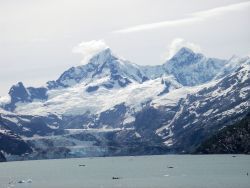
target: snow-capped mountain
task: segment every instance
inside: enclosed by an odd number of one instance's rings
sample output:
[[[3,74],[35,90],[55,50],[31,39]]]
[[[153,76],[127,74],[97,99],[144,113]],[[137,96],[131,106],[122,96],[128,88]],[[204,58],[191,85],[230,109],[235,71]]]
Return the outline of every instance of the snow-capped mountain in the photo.
[[[165,125],[156,131],[164,139],[166,144],[170,146],[174,145],[176,147],[183,150],[187,149],[187,146],[197,146],[201,140],[223,128],[223,126],[234,123],[246,116],[250,109],[250,63],[244,64],[235,71],[224,78],[208,85],[202,89],[195,93],[187,95],[185,99],[180,101],[178,109],[173,117],[165,122]]]
[[[90,60],[88,64],[81,66],[71,68],[63,73],[56,81],[52,81],[48,82],[48,88],[69,87],[74,85],[78,83],[83,83],[89,86],[88,92],[97,90],[101,87],[108,88],[120,87],[124,87],[133,82],[137,82],[141,83],[148,79],[138,66],[122,59],[120,59],[114,55],[109,48],[108,48],[93,56]]]
[[[179,152],[184,151],[189,152],[203,140],[224,126],[244,117],[249,110],[250,82],[249,73],[250,57],[242,58],[234,57],[228,60],[222,60],[214,58],[208,58],[187,48],[183,48],[179,51],[169,60],[162,65],[154,66],[140,66],[129,62],[113,54],[111,50],[107,48],[93,56],[87,64],[71,68],[64,72],[57,80],[47,82],[45,86],[37,88],[33,87],[26,88],[22,82],[11,87],[8,96],[0,98],[0,105],[2,109],[0,112],[5,128],[21,136],[33,149],[33,154],[28,158],[47,158],[113,155],[142,154],[157,154],[169,152]]]
[[[26,102],[31,102],[34,100],[46,100],[47,98],[47,93],[46,95],[47,89],[48,88],[43,87],[37,88],[31,87],[25,88],[22,82],[18,82],[17,84],[12,86],[9,91],[9,96],[10,100],[9,103],[6,103],[5,108],[7,110],[12,111],[16,108],[15,104],[19,102],[25,103]]]
[[[179,51],[168,61],[164,64],[164,67],[167,72],[174,75],[178,82],[185,86],[193,86],[208,82],[212,80],[221,70],[227,63],[227,61],[214,58],[208,58],[204,56],[205,55],[199,53],[195,53],[191,50],[187,48],[184,47]]]

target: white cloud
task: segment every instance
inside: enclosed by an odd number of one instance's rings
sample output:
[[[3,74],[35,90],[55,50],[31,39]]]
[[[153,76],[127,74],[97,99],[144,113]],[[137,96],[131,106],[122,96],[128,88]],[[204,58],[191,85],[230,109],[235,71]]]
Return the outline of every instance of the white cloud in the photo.
[[[178,50],[179,51],[182,47],[186,47],[190,49],[195,52],[201,52],[201,49],[199,45],[183,40],[185,39],[179,38],[175,38],[170,44],[167,51],[164,55],[164,56],[165,61],[167,58],[167,60],[174,56]]]
[[[108,48],[110,48],[105,44],[104,40],[91,40],[93,41],[83,42],[82,42],[75,47],[74,47],[72,51],[75,53],[79,53],[83,56],[82,63],[82,64],[86,64],[89,60],[90,59],[96,54]]]
[[[250,1],[246,1],[248,2],[243,2],[229,5],[221,7],[219,7],[203,11],[201,11],[191,14],[193,16],[207,18],[220,15],[225,14],[229,12],[235,11],[239,11],[250,7]]]
[[[114,33],[128,33],[140,31],[156,29],[165,27],[180,26],[187,24],[189,24],[193,22],[200,21],[202,20],[199,18],[193,17],[195,18],[187,18],[176,20],[172,20],[161,22],[159,22],[148,24],[139,25],[123,29],[114,31]]]
[[[224,14],[234,11],[239,11],[250,7],[250,1],[246,2],[238,3],[220,7],[215,8],[197,12],[191,14],[186,18],[175,20],[171,20],[160,22],[152,23],[148,24],[144,24],[126,28],[119,30],[114,31],[113,33],[128,33],[140,31],[156,29],[161,28],[169,27],[182,26],[187,24],[191,24],[203,21],[210,18]]]
[[[11,101],[11,99],[9,95],[5,96],[0,96],[0,106],[7,104]]]

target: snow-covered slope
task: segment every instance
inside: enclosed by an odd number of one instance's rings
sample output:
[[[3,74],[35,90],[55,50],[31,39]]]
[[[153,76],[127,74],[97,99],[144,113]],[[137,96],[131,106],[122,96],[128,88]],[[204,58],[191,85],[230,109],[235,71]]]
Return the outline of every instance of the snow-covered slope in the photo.
[[[234,55],[234,56],[231,57],[222,68],[218,74],[216,75],[215,79],[221,78],[231,73],[237,69],[243,64],[250,63],[250,57],[243,57],[245,58],[239,57]]]
[[[119,104],[123,103],[135,112],[141,109],[144,104],[157,98],[164,94],[181,87],[182,86],[171,77],[169,76],[147,81],[148,82],[138,83],[136,82],[124,88],[118,87],[111,90],[104,87],[95,92],[88,92],[87,89],[89,86],[84,83],[75,84],[75,85],[71,87],[49,90],[47,94],[48,94],[48,100],[44,101],[34,101],[30,103],[18,103],[15,112],[20,114],[33,115],[43,115],[45,116],[49,114],[68,115],[80,115],[88,112],[97,114],[107,110]]]
[[[224,78],[213,83],[208,88],[207,86],[195,93],[188,95],[185,99],[180,102],[178,109],[172,119],[166,121],[164,126],[155,131],[165,140],[166,145],[178,147],[184,149],[191,146],[197,145],[201,140],[222,128],[225,125],[231,124],[243,118],[250,110],[250,63],[245,63],[234,72]]]

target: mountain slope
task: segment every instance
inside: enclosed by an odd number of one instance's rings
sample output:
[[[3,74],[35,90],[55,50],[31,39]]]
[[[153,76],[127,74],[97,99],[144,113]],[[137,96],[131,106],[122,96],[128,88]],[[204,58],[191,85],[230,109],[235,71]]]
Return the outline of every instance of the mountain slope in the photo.
[[[57,158],[91,156],[154,154],[192,152],[203,141],[220,130],[224,126],[231,124],[241,119],[249,112],[250,88],[249,72],[250,58],[232,58],[228,60],[221,60],[213,58],[208,58],[201,54],[197,54],[186,48],[182,48],[177,54],[163,65],[151,66],[140,66],[129,62],[114,55],[110,49],[106,49],[93,56],[87,64],[71,68],[64,72],[57,80],[48,82],[45,86],[36,88],[32,87],[26,87],[21,82],[11,87],[8,97],[0,98],[0,114],[2,118],[3,128],[21,137],[34,151],[27,157],[30,159]]]
[[[196,149],[195,153],[210,154],[222,154],[231,153],[240,154],[244,153],[245,154],[249,154],[250,152],[250,114],[248,114],[245,118],[241,120],[241,121],[229,126],[222,129],[220,131],[210,138],[206,140]]]
[[[185,99],[180,102],[179,107],[173,118],[166,122],[162,128],[157,130],[157,134],[166,139],[164,143],[179,150],[186,150],[187,147],[189,152],[190,151],[205,138],[217,131],[225,125],[230,124],[244,117],[250,110],[250,87],[249,89],[250,81],[250,64],[246,63],[233,73],[218,81],[208,87],[205,87],[196,93],[188,95]]]
[[[6,127],[5,120],[0,116],[0,156],[0,161],[5,161],[6,159],[7,158],[3,155],[5,154],[10,155],[22,155],[27,154],[32,152],[32,150],[30,146],[25,142],[24,143],[23,139],[12,131],[11,131],[7,128]]]

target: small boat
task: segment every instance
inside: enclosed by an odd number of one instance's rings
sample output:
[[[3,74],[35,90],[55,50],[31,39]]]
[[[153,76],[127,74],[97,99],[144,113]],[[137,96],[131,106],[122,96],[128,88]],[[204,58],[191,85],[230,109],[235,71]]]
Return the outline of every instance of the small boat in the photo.
[[[85,167],[87,165],[81,164],[79,164],[79,167]]]

